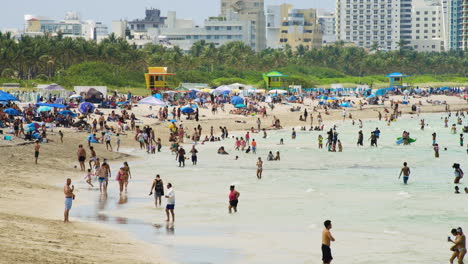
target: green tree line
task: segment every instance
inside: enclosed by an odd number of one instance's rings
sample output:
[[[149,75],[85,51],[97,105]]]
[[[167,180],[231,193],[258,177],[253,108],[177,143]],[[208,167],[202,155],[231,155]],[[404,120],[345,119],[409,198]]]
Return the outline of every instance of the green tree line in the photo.
[[[99,43],[82,39],[65,38],[60,35],[55,37],[45,36],[34,37],[24,36],[17,40],[13,39],[10,34],[0,32],[0,77],[6,80],[36,80],[53,81],[67,86],[80,85],[108,85],[118,87],[144,87],[143,74],[149,66],[165,66],[178,75],[171,80],[176,85],[180,82],[205,82],[215,85],[238,81],[261,85],[262,81],[261,73],[277,70],[290,75],[290,81],[307,87],[341,78],[347,78],[367,82],[365,76],[381,76],[376,79],[385,81],[384,75],[396,71],[411,75],[440,75],[464,78],[468,76],[468,51],[454,51],[435,53],[425,53],[404,49],[386,52],[375,50],[369,52],[361,48],[353,47],[346,47],[340,42],[318,49],[311,49],[301,46],[294,50],[289,47],[282,49],[267,49],[257,53],[242,42],[231,42],[218,48],[214,44],[201,41],[195,43],[188,54],[177,47],[170,48],[151,44],[139,49],[112,34],[106,39]]]

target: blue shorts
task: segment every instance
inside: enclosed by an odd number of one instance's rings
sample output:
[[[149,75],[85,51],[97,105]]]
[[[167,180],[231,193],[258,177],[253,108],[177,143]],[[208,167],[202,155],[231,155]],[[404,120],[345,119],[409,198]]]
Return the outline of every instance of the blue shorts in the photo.
[[[105,180],[105,178],[101,177],[99,177],[98,180],[100,182],[104,182]]]
[[[71,198],[65,198],[65,210],[70,210],[72,206],[73,198],[69,197]]]
[[[252,151],[255,152],[257,148],[256,147],[252,147]]]
[[[175,206],[174,204],[167,204],[166,207],[166,209],[173,210]]]
[[[404,176],[403,178],[404,184],[407,184],[409,177],[410,176]]]

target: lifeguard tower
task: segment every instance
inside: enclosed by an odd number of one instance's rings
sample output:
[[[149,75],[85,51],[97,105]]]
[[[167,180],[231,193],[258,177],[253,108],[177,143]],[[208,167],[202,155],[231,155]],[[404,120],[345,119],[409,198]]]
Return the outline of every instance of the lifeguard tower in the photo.
[[[389,87],[402,88],[403,86],[403,78],[408,77],[408,76],[398,72],[394,72],[387,75],[386,77],[389,78]]]
[[[276,71],[271,72],[266,74],[263,74],[264,82],[265,80],[266,88],[269,90],[274,90],[276,89],[287,90],[288,88],[283,79],[283,78],[288,77],[288,76]]]
[[[167,76],[174,76],[175,74],[167,72],[167,67],[148,67],[148,73],[145,74],[145,77],[147,89],[151,90],[152,94],[164,92],[163,91],[171,90],[166,79]]]

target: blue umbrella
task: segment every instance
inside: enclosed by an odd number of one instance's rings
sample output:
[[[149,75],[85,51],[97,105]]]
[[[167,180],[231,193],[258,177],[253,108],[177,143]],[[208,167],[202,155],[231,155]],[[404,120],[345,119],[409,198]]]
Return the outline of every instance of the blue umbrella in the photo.
[[[195,112],[195,110],[193,108],[189,107],[185,107],[181,109],[181,112],[185,114],[189,114]]]
[[[76,114],[69,110],[64,110],[57,113],[64,116],[68,116],[75,117],[76,115]]]
[[[385,89],[381,89],[377,90],[375,94],[379,96],[382,96],[386,94],[387,90]]]
[[[320,95],[318,98],[322,100],[326,100],[328,97],[324,95]]]
[[[338,100],[338,98],[334,97],[329,97],[328,100]]]
[[[0,101],[20,101],[19,99],[12,95],[6,92],[2,91],[0,91]]]
[[[85,103],[81,103],[78,107],[78,109],[81,113],[85,114],[87,113],[91,113],[93,112],[95,108],[94,105],[88,102],[83,102]]]
[[[345,103],[341,103],[340,106],[343,107],[348,107],[346,108],[352,107],[349,102],[343,102]]]
[[[14,116],[19,115],[19,111],[15,109],[11,108],[10,108],[3,110],[3,112],[9,115],[10,115]]]
[[[45,106],[55,108],[66,108],[66,106],[62,104],[48,103],[38,103],[35,105],[40,106]]]
[[[244,104],[239,104],[235,105],[235,108],[243,108],[248,107]]]
[[[158,99],[162,99],[162,98],[161,94],[155,94],[152,96]]]
[[[36,110],[39,112],[47,112],[52,110],[54,108],[47,106],[41,106]]]
[[[241,97],[237,96],[235,96],[231,98],[231,104],[235,105],[239,104],[243,104],[244,102],[244,101]]]

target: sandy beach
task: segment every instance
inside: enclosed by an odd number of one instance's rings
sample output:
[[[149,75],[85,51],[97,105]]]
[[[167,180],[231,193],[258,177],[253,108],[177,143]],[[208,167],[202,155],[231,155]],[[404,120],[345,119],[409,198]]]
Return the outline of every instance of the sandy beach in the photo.
[[[2,169],[0,191],[0,241],[2,248],[0,255],[0,263],[171,263],[162,257],[161,248],[156,245],[138,240],[134,235],[120,229],[112,228],[101,223],[79,221],[73,215],[73,207],[70,214],[71,223],[63,224],[63,193],[62,188],[67,177],[80,182],[85,174],[77,169],[76,150],[79,144],[86,145],[87,133],[70,129],[55,128],[50,138],[51,142],[41,145],[39,164],[34,164],[34,149],[32,144],[21,144],[25,141],[16,139],[11,142],[0,141],[0,165]],[[213,115],[209,109],[200,109],[200,123],[192,120],[182,120],[188,134],[199,124],[203,127],[202,138],[209,133],[211,125],[215,130],[215,134],[219,134],[219,126],[227,127],[230,132],[248,130],[252,127],[257,127],[257,116],[241,116],[228,113],[233,108],[229,104],[224,112]],[[268,107],[268,118],[261,118],[262,128],[269,128],[273,121],[273,115],[281,120],[281,125],[286,129],[303,126],[310,127],[310,121],[305,122],[298,120],[305,107],[315,117],[314,125],[317,125],[317,112],[313,112],[312,107],[318,103],[306,99],[301,112],[292,112],[288,109],[298,104],[277,105],[272,112]],[[151,111],[148,106],[140,105],[131,111],[142,121],[138,125],[150,125],[155,130],[156,138],[161,137],[164,146],[168,145],[168,122],[160,122],[156,119],[147,118],[143,116],[156,112],[156,107]],[[391,104],[387,101],[385,106],[365,106],[362,111],[356,107],[347,109],[347,113],[351,113],[354,120],[365,120],[377,118],[377,112]],[[445,105],[433,105],[425,102],[427,98],[410,98],[410,104],[400,107],[404,114],[412,114],[411,105],[422,101],[421,113],[445,112]],[[133,161],[135,157],[120,153],[106,151],[104,144],[94,144],[98,157],[107,159],[112,162]],[[433,95],[428,98],[432,100],[447,101],[451,111],[464,110],[468,109],[467,101],[456,96]],[[342,119],[342,110],[331,110],[329,115],[324,115],[323,110],[319,110],[325,122],[329,124]],[[122,149],[131,148],[136,150],[138,143],[134,139],[134,134],[130,132],[122,138]],[[79,188],[76,193],[75,205],[91,203],[90,198],[82,195]],[[58,129],[64,130],[64,143],[59,143]],[[395,100],[401,100],[401,96],[391,96]],[[152,175],[147,175],[150,180]]]

